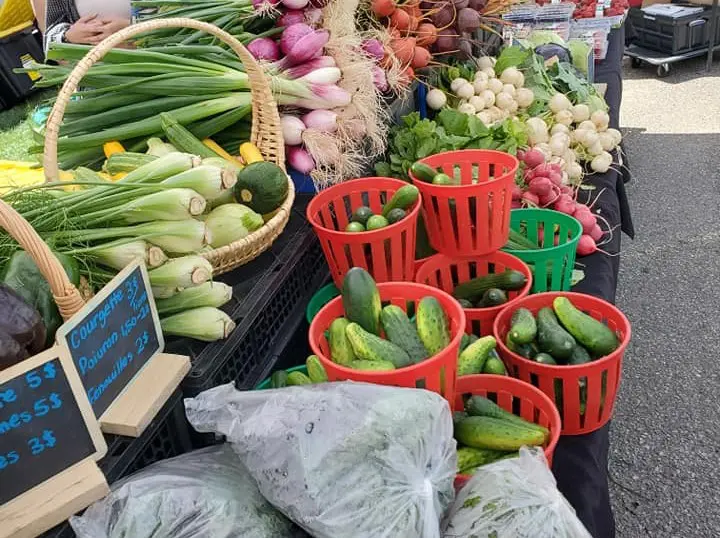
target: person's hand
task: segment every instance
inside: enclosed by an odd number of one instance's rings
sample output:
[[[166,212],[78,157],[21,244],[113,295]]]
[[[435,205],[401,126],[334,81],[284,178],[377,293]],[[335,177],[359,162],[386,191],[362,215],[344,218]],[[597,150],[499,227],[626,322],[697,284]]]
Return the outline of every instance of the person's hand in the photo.
[[[96,14],[81,17],[78,21],[71,25],[65,34],[65,38],[69,43],[84,44],[98,44],[103,38],[103,23],[98,19]]]
[[[128,18],[119,17],[111,16],[101,16],[100,21],[102,25],[102,29],[103,39],[108,37],[113,34],[129,26],[131,22]]]

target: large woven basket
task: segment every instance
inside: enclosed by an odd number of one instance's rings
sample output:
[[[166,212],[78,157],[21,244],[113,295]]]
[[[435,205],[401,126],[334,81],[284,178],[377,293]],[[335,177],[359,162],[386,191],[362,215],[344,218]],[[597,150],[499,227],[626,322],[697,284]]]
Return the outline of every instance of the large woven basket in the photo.
[[[252,101],[252,116],[251,141],[258,147],[266,161],[273,162],[285,171],[285,153],[278,110],[267,79],[262,69],[245,47],[231,35],[213,25],[188,18],[170,18],[150,21],[133,25],[110,36],[94,47],[76,66],[61,89],[47,121],[45,137],[44,162],[45,175],[48,181],[56,181],[58,177],[57,147],[59,131],[68,102],[89,69],[114,47],[141,33],[161,28],[182,27],[204,31],[217,37],[229,45],[242,61],[250,81]],[[295,196],[294,184],[288,176],[289,191],[286,199],[276,213],[264,226],[242,239],[225,246],[207,252],[202,255],[211,262],[217,274],[229,271],[252,260],[268,249],[286,226]]]

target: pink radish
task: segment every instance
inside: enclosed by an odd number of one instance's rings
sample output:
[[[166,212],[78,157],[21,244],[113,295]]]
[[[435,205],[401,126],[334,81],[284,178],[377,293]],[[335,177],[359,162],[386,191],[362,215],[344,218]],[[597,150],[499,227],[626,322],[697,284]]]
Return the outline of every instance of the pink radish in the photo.
[[[553,184],[559,187],[563,186],[562,185],[562,175],[554,171],[551,171],[547,176]]]
[[[518,200],[512,200],[511,203],[511,209],[519,209],[523,207],[521,202]]]
[[[575,212],[575,204],[573,200],[566,194],[561,194],[559,198],[554,205],[554,209],[558,211],[572,216]]]
[[[530,192],[524,192],[522,196],[522,201],[527,204],[536,206],[538,205],[540,200],[538,196]]]
[[[533,179],[534,178],[536,174],[534,169],[528,168],[524,171],[523,177],[526,183]]]
[[[581,224],[583,229],[583,233],[588,234],[592,231],[595,226],[597,225],[595,215],[589,212],[576,211],[574,216]]]
[[[576,250],[579,256],[584,256],[592,254],[598,250],[596,244],[595,240],[589,235],[582,235],[579,240]]]
[[[574,204],[574,192],[573,188],[568,185],[561,185],[560,187],[561,193],[567,195],[572,199]]]
[[[562,167],[557,163],[551,163],[547,166],[551,167],[549,168],[559,174],[562,174]]]
[[[589,234],[596,243],[600,241],[604,235],[605,233],[597,223],[596,223],[592,230],[591,230]]]
[[[512,192],[512,199],[515,200],[520,200],[522,197],[524,191],[523,191],[521,187],[517,185],[513,185]]]
[[[533,168],[545,163],[545,157],[541,151],[533,148],[526,151],[523,159],[525,163],[528,167]]]
[[[529,185],[529,190],[534,194],[536,194],[541,197],[549,195],[553,192],[553,186],[550,180],[545,177],[539,176],[532,179]]]
[[[524,150],[520,149],[517,152],[516,156],[519,161],[524,162],[525,162],[525,157],[526,153]]]
[[[559,199],[560,193],[559,189],[553,185],[550,192],[546,195],[540,197],[540,202],[542,207],[547,207],[551,205]]]

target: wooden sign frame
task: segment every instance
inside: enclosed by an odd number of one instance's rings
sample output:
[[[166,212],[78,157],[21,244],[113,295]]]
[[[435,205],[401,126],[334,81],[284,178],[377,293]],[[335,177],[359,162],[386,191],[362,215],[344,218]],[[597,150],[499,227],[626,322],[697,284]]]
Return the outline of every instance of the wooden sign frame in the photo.
[[[75,513],[108,494],[110,490],[104,475],[95,463],[107,452],[107,446],[75,366],[66,349],[60,346],[56,346],[0,372],[0,384],[10,381],[46,363],[58,359],[68,382],[95,449],[95,453],[0,506],[0,538],[33,538],[60,523]]]
[[[110,405],[98,418],[102,431],[106,433],[134,437],[139,437],[147,427],[160,409],[179,385],[190,369],[190,359],[186,356],[163,353],[164,340],[147,270],[143,261],[137,260],[129,265],[119,273],[75,315],[58,329],[56,338],[59,344],[66,348],[73,363],[68,336],[83,320],[85,316],[106,300],[113,291],[118,288],[127,277],[139,267],[148,296],[147,298],[159,346],[157,351],[151,356]]]

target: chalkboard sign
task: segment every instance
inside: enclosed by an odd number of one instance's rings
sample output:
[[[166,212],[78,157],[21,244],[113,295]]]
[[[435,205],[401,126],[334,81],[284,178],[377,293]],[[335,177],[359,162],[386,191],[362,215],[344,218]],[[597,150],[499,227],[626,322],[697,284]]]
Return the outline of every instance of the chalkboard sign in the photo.
[[[96,417],[101,417],[143,367],[163,348],[164,342],[146,268],[143,262],[136,262],[127,267],[99,292],[85,307],[58,330],[58,340],[68,348]]]
[[[98,458],[105,454],[105,443],[76,373],[65,350],[57,346],[8,369],[0,372],[0,506],[30,490],[65,470],[91,457]]]

